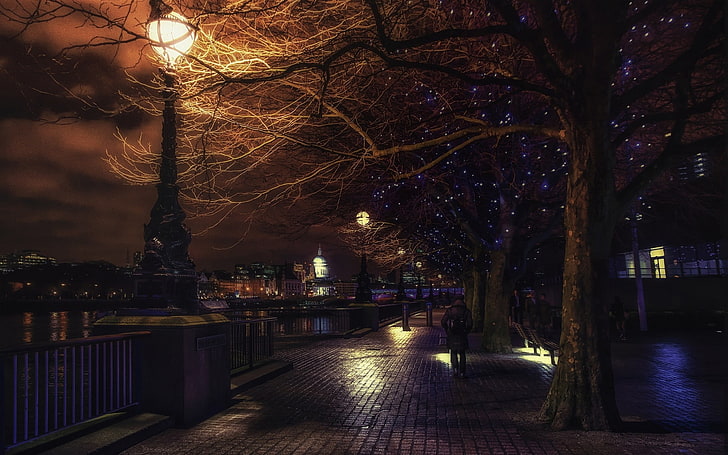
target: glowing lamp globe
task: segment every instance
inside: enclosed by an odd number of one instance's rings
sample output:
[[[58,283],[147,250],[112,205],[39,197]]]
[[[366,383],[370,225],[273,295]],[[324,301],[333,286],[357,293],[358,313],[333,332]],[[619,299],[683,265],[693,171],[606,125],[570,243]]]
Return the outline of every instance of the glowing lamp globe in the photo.
[[[365,226],[369,223],[370,219],[370,217],[368,213],[364,211],[360,212],[356,215],[356,222],[361,226]]]
[[[151,40],[153,50],[170,66],[174,65],[181,56],[187,54],[192,47],[196,37],[196,30],[187,20],[184,16],[175,12],[171,12],[151,21],[147,25],[147,36]]]

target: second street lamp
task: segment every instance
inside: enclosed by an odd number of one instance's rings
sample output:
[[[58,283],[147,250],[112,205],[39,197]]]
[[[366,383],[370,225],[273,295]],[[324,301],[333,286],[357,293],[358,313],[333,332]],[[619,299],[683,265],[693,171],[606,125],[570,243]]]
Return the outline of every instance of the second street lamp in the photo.
[[[144,256],[135,272],[135,299],[138,306],[175,308],[187,313],[199,313],[195,266],[188,253],[188,247],[191,241],[191,234],[184,222],[186,216],[178,201],[176,142],[176,124],[177,76],[175,70],[175,63],[192,48],[197,30],[181,15],[170,10],[161,10],[166,6],[157,2],[158,8],[153,9],[147,27],[147,34],[152,44],[152,48],[159,56],[165,65],[160,69],[164,84],[161,94],[164,101],[162,136],[162,149],[157,188],[157,200],[150,213],[150,220],[144,229]]]
[[[371,302],[372,300],[372,292],[370,286],[370,282],[369,275],[367,271],[366,254],[366,240],[364,235],[362,239],[362,247],[360,271],[357,280],[357,285],[355,301],[360,303]],[[365,230],[370,221],[370,217],[368,213],[363,210],[356,215],[356,222],[361,226],[363,234],[366,234]]]

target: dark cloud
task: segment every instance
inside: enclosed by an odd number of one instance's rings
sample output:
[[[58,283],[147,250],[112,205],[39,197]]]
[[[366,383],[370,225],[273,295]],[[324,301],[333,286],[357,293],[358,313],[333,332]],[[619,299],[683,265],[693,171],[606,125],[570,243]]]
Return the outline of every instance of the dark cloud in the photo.
[[[106,117],[118,108],[118,90],[128,84],[126,75],[120,68],[110,65],[108,59],[93,53],[78,54],[70,60],[52,58],[46,51],[38,46],[30,47],[14,41],[5,40],[0,51],[0,98],[2,102],[1,116],[7,118],[21,118],[40,119],[55,114],[85,119],[93,119]]]
[[[113,136],[117,126],[111,119],[78,121],[70,124],[50,124],[24,119],[5,119],[0,122],[0,192],[3,196],[0,206],[0,252],[5,253],[25,249],[37,249],[62,261],[106,260],[122,266],[143,244],[143,226],[149,219],[149,213],[156,198],[156,188],[124,185],[111,171],[104,160],[106,150],[116,150],[122,146]],[[255,262],[278,263],[312,260],[320,243],[334,271],[341,277],[348,278],[359,264],[338,241],[333,229],[315,228],[295,237],[261,227],[266,225],[263,219],[244,226],[238,217],[233,216],[218,228],[200,235],[208,226],[205,218],[187,219],[194,237],[189,251],[200,270],[231,269],[234,264]],[[151,119],[151,127],[156,128],[159,120]]]

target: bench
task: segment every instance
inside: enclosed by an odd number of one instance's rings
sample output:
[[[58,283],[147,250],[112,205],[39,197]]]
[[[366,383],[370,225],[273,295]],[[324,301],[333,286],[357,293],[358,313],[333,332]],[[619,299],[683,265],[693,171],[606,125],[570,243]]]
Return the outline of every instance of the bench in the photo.
[[[524,341],[527,347],[532,347],[535,355],[540,355],[540,350],[546,350],[550,355],[552,365],[556,365],[555,357],[559,355],[560,348],[558,343],[553,340],[540,336],[536,331],[529,327],[526,327],[521,324],[515,322],[511,322],[511,326],[515,329],[518,334]]]

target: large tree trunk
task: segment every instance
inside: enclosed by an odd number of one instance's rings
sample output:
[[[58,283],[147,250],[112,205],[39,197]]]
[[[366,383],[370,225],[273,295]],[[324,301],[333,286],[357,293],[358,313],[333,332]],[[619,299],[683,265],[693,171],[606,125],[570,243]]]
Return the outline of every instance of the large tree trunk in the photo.
[[[607,286],[608,256],[614,224],[611,175],[608,155],[598,134],[586,124],[575,128],[572,152],[572,165],[568,181],[565,217],[566,240],[564,268],[562,330],[560,341],[561,353],[549,393],[541,411],[542,417],[551,422],[553,429],[580,428],[590,430],[615,430],[620,423],[614,392],[608,321],[608,300],[611,295]]]
[[[570,164],[567,185],[564,225],[566,234],[563,284],[561,351],[554,378],[540,415],[555,429],[578,428],[589,430],[616,430],[621,424],[616,403],[611,358],[608,317],[608,301],[611,296],[608,286],[608,260],[614,228],[617,207],[613,174],[615,159],[609,138],[612,83],[619,65],[619,36],[625,25],[625,5],[601,0],[590,4],[581,20],[586,33],[580,40],[576,61],[581,62],[580,70],[574,72],[573,85],[564,94],[567,101],[560,113],[570,151]]]
[[[505,269],[507,253],[502,249],[491,252],[491,265],[487,280],[484,323],[482,345],[483,349],[489,352],[502,353],[512,353],[512,345],[508,323],[509,303],[509,293],[511,286],[504,290]]]

